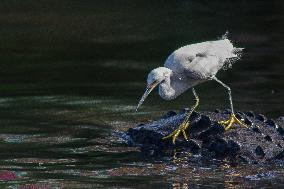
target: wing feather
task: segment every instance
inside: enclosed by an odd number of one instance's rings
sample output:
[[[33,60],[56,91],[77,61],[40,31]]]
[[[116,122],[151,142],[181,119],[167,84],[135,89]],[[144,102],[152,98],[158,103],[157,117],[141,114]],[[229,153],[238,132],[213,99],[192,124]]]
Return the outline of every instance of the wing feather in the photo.
[[[221,40],[204,42],[185,46],[178,49],[171,54],[167,59],[164,66],[170,69],[174,72],[179,73],[191,78],[206,78],[214,76],[223,66],[227,58],[228,59],[237,56],[233,52],[234,48],[231,42],[227,39],[223,39]]]

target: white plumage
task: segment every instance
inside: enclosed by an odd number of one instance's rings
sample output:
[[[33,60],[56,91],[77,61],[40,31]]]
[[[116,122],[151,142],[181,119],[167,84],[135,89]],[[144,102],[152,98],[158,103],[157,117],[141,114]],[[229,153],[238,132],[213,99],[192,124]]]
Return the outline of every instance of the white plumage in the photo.
[[[149,73],[147,81],[148,85],[152,84],[155,81],[159,83],[159,94],[163,99],[168,100],[174,99],[188,89],[192,87],[205,81],[210,80],[217,74],[217,72],[227,64],[230,64],[232,59],[238,58],[242,49],[243,48],[234,48],[232,43],[227,39],[222,39],[220,40],[203,42],[184,46],[174,51],[166,60],[164,66],[154,69]],[[138,107],[142,104],[145,99],[147,95],[144,95],[140,102]]]
[[[228,90],[228,91],[232,114],[228,121],[219,122],[227,126],[225,130],[230,129],[233,123],[237,123],[244,127],[247,127],[237,119],[234,114],[231,92],[229,87],[218,79],[215,76],[220,69],[230,67],[233,62],[239,58],[242,48],[235,48],[229,39],[227,39],[225,35],[222,39],[214,41],[209,41],[195,44],[187,45],[176,50],[166,59],[164,66],[154,69],[148,74],[147,83],[148,84],[145,92],[138,104],[136,111],[141,105],[152,90],[159,85],[159,94],[163,99],[168,100],[174,99],[191,87],[196,100],[196,103],[189,112],[181,126],[171,134],[165,138],[173,137],[173,144],[175,141],[177,136],[182,132],[185,138],[187,138],[185,131],[188,126],[189,117],[193,111],[199,104],[199,99],[193,87],[203,82],[210,80],[215,80]]]
[[[234,52],[234,48],[231,42],[227,39],[222,39],[224,40],[211,41],[194,44],[188,45],[180,48],[173,52],[167,59],[164,66],[170,69],[178,74],[184,74],[189,77],[206,78],[211,77],[216,74],[218,70],[222,68],[224,64],[226,59],[238,57]]]

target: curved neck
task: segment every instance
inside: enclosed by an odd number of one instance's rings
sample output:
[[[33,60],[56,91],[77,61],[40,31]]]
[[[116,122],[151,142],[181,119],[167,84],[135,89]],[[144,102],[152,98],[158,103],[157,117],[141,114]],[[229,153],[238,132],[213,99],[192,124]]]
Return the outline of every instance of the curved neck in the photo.
[[[175,93],[176,93],[172,85],[171,80],[172,74],[171,77],[167,77],[165,80],[160,83],[159,88],[159,94],[163,99],[168,100],[174,99]]]
[[[172,72],[170,77],[166,78],[163,82],[160,83],[159,88],[159,94],[162,98],[166,100],[170,100],[174,99],[191,87],[199,83],[195,81],[186,77],[185,78],[181,78],[177,76],[179,75],[173,72]]]

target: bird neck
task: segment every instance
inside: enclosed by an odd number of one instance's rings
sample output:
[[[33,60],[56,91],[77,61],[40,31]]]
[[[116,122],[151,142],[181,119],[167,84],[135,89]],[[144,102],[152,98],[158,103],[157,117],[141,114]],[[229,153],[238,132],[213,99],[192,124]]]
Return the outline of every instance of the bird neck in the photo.
[[[180,74],[173,72],[172,72],[170,77],[167,77],[164,81],[160,83],[159,88],[159,95],[165,100],[170,100],[174,99],[190,88],[196,85],[202,81],[196,81],[192,79],[185,77],[183,78],[179,77]]]
[[[183,92],[188,89],[188,83],[186,83],[186,81],[179,78],[177,76],[173,71],[170,76],[170,77],[165,78],[165,80],[164,81],[160,83],[159,88],[159,94],[162,98],[166,100],[170,100],[174,99],[178,96]]]
[[[169,77],[168,76],[165,80],[160,83],[159,88],[159,94],[162,98],[166,100],[170,100],[174,98],[173,97],[175,96],[175,91],[172,86],[171,83],[171,78]]]

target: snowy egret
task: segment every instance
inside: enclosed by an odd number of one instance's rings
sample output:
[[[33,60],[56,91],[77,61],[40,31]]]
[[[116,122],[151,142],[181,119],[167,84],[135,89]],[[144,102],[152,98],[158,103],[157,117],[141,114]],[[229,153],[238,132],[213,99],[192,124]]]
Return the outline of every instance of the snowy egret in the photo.
[[[189,117],[199,104],[199,99],[197,93],[193,87],[206,81],[214,80],[226,88],[228,92],[231,110],[231,114],[228,120],[218,122],[225,126],[225,130],[229,129],[236,123],[243,127],[247,127],[240,120],[236,118],[233,107],[231,91],[230,87],[218,79],[215,76],[220,69],[230,67],[233,62],[238,59],[242,52],[242,48],[235,48],[229,39],[227,39],[226,34],[220,40],[203,42],[195,44],[187,45],[176,50],[169,56],[165,62],[164,67],[158,67],[150,72],[147,79],[147,87],[145,92],[138,104],[136,110],[140,107],[146,98],[155,87],[159,85],[159,94],[164,100],[173,100],[188,89],[192,87],[192,91],[195,97],[195,103],[191,109],[187,112],[184,120],[180,126],[170,134],[162,139],[166,139],[172,137],[172,142],[175,143],[176,138],[182,133],[185,139],[189,140],[186,134],[186,130],[189,126]]]

